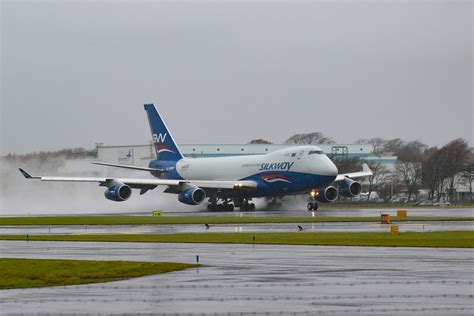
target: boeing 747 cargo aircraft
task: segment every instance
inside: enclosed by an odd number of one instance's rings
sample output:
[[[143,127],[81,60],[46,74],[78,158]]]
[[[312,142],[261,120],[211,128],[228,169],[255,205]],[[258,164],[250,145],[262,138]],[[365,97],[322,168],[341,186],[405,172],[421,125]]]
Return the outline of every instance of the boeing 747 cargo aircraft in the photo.
[[[344,174],[338,174],[337,166],[316,146],[297,146],[276,151],[261,155],[251,155],[227,157],[201,158],[188,158],[183,156],[154,104],[144,104],[147,113],[157,160],[150,161],[148,168],[95,162],[95,164],[150,172],[156,179],[93,177],[95,178],[72,177],[32,176],[22,169],[19,170],[28,179],[35,179],[44,181],[85,182],[96,182],[105,187],[105,197],[110,200],[119,202],[129,200],[133,189],[139,189],[141,195],[159,186],[166,186],[165,193],[177,194],[179,202],[191,205],[200,204],[208,200],[208,209],[233,211],[235,206],[243,211],[256,209],[251,198],[270,197],[282,197],[288,195],[308,195],[307,210],[318,210],[318,202],[331,202],[336,200],[339,194],[349,197],[358,196],[361,191],[361,184],[353,179],[373,175],[365,163],[362,171]]]

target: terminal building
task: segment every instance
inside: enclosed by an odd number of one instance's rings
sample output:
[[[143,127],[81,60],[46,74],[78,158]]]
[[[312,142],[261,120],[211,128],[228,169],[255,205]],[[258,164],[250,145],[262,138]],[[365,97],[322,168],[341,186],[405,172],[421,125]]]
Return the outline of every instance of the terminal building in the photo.
[[[252,155],[269,153],[280,149],[297,146],[288,144],[178,144],[178,146],[185,157],[195,158],[212,157],[221,157],[243,155]],[[129,145],[107,146],[100,143],[96,144],[97,154],[97,159],[102,162],[130,165],[143,166],[147,166],[150,160],[156,159],[152,143],[145,145]],[[385,165],[390,169],[396,163],[396,156],[378,156],[374,154],[374,149],[372,145],[342,144],[331,144],[329,145],[318,145],[332,160],[351,158],[357,157],[368,162],[379,162]]]

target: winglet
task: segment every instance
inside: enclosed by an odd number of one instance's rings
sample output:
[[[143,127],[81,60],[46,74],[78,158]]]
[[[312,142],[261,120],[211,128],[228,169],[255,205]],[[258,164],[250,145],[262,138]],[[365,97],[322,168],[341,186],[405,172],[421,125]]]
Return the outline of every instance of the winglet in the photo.
[[[362,168],[364,172],[372,172],[367,163],[363,163]]]
[[[19,169],[19,170],[25,178],[29,179],[34,178],[24,170],[20,168]]]
[[[19,170],[25,178],[30,179],[38,179],[41,177],[34,177],[32,176],[24,170],[20,168],[19,169]]]

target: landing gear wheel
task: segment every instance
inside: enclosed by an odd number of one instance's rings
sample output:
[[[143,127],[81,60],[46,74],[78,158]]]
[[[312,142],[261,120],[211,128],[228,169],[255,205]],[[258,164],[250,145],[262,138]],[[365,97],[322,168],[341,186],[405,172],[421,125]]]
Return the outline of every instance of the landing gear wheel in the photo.
[[[316,210],[314,211],[318,210],[318,205],[319,204],[315,203],[313,205],[313,210]]]
[[[313,209],[313,203],[309,202],[308,204],[307,202],[307,209],[308,211],[312,211]]]
[[[234,210],[234,205],[232,204],[226,204],[225,206],[225,210],[229,212],[233,212]]]
[[[210,211],[215,211],[216,209],[216,205],[212,204],[210,204],[207,206],[207,210]]]
[[[255,204],[254,203],[250,203],[249,205],[249,209],[250,211],[254,211],[255,209]]]

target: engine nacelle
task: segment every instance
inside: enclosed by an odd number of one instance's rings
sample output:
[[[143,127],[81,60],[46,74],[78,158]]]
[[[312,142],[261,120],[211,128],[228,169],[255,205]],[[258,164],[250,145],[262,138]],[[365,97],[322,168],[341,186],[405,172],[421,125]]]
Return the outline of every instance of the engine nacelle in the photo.
[[[338,196],[338,191],[335,187],[331,186],[327,186],[329,187],[319,189],[319,194],[317,194],[316,199],[317,201],[324,202],[332,202],[336,200]]]
[[[341,185],[339,189],[341,195],[345,196],[346,197],[353,197],[358,196],[361,192],[361,184],[358,182],[348,178],[345,178]]]
[[[192,187],[185,190],[178,195],[178,200],[182,203],[190,205],[197,205],[201,203],[205,200],[206,196],[206,194],[204,190],[198,187]]]
[[[117,202],[125,201],[129,199],[132,193],[131,188],[127,185],[120,183],[116,183],[118,184],[113,185],[106,190],[104,194],[107,199],[114,201],[119,201]]]

